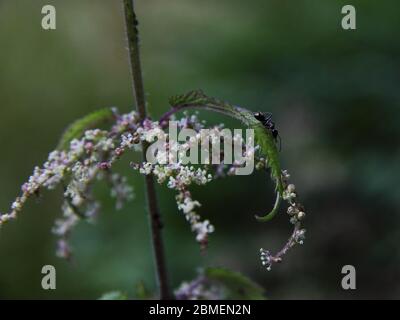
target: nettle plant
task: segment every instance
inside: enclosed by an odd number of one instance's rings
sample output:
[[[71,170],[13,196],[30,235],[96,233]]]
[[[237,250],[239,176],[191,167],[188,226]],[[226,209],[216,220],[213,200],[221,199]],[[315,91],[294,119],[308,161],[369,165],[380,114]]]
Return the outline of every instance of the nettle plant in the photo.
[[[204,186],[216,179],[236,174],[246,160],[254,161],[256,170],[269,172],[276,189],[276,199],[271,211],[264,215],[255,215],[256,219],[261,222],[269,221],[278,213],[282,199],[288,202],[287,212],[294,230],[283,248],[276,253],[260,248],[261,264],[269,271],[274,263],[281,262],[288,250],[297,244],[303,244],[305,232],[301,225],[305,215],[304,207],[298,202],[298,197],[294,184],[289,183],[289,173],[281,168],[277,140],[278,134],[270,117],[209,97],[199,90],[172,97],[169,102],[171,108],[158,120],[152,120],[147,114],[139,54],[137,21],[132,0],[123,0],[130,60],[137,111],[121,114],[114,108],[99,110],[77,121],[68,127],[55,150],[50,153],[47,160],[42,167],[36,167],[26,183],[22,185],[22,193],[13,203],[9,212],[0,214],[0,226],[18,217],[28,199],[39,195],[42,189],[54,190],[61,185],[63,192],[62,217],[56,220],[52,231],[58,237],[56,255],[70,260],[73,251],[68,241],[75,226],[81,221],[94,221],[100,211],[100,204],[93,191],[93,185],[100,180],[105,180],[109,183],[111,195],[116,200],[116,209],[120,209],[127,202],[133,199],[133,190],[126,177],[114,171],[113,165],[123,157],[129,157],[134,152],[143,152],[143,161],[130,163],[131,169],[145,176],[146,192],[159,290],[161,299],[209,299],[242,298],[263,299],[263,289],[242,275],[224,268],[205,268],[194,281],[183,283],[172,295],[169,286],[161,231],[162,227],[155,189],[156,182],[176,191],[177,210],[183,214],[203,252],[207,247],[209,235],[214,232],[214,227],[209,220],[202,220],[199,210],[201,203],[194,199],[189,188],[193,185]],[[224,114],[238,120],[254,133],[254,139],[244,139],[239,135],[233,135],[232,140],[240,146],[242,161],[229,163],[222,161],[217,164],[209,161],[205,164],[195,165],[170,158],[166,161],[160,161],[169,156],[171,149],[178,155],[184,156],[200,143],[202,130],[207,128],[212,141],[223,144],[223,125],[208,127],[204,121],[200,121],[196,113],[191,115],[186,112],[190,109],[207,110]],[[169,139],[168,124],[170,120],[176,121],[178,129],[190,129],[197,133],[182,143]],[[154,156],[159,162],[147,162],[146,154],[151,144],[158,140],[163,141],[166,152],[157,151]],[[107,294],[104,298],[122,298],[120,294]],[[184,115],[177,120],[175,113],[184,111]],[[219,154],[224,159],[224,149]]]

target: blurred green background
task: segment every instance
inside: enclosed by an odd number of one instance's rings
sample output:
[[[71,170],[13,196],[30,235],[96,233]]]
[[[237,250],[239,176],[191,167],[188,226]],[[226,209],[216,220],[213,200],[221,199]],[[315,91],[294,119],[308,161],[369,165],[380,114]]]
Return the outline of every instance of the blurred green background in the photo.
[[[399,166],[400,66],[400,25],[398,1],[350,1],[357,8],[357,31],[344,31],[341,27],[341,8],[349,1],[287,0],[218,0],[137,0],[136,4],[142,36],[142,59],[150,112],[154,118],[166,111],[168,96],[199,88],[212,95],[252,109],[272,111],[283,140],[282,162],[292,175],[308,214],[306,222],[307,238],[305,245],[290,252],[283,263],[268,272],[260,266],[258,252],[260,247],[278,249],[287,239],[290,229],[284,209],[276,219],[266,224],[256,223],[253,214],[270,208],[273,202],[272,183],[262,174],[245,177],[232,177],[193,192],[203,204],[201,213],[216,226],[207,255],[202,255],[184,219],[174,206],[174,194],[164,188],[159,189],[160,203],[166,226],[164,234],[171,281],[174,287],[195,277],[197,267],[222,265],[246,274],[265,287],[268,297],[276,299],[355,298],[400,298],[399,210],[400,202]],[[6,211],[34,166],[42,163],[64,129],[73,120],[101,107],[116,106],[125,112],[133,107],[121,3],[114,0],[0,0],[0,211]],[[101,187],[98,194],[103,200],[103,211],[97,225],[80,224],[74,235],[75,258],[72,264],[54,257],[55,239],[50,232],[54,219],[60,215],[61,191],[44,194],[41,201],[31,201],[17,221],[9,224],[0,231],[0,298],[95,298],[110,290],[119,289],[133,295],[138,282],[143,281],[150,290],[155,288],[152,256],[145,212],[142,177],[129,173],[136,190],[136,199],[126,209],[115,213],[113,203]],[[41,27],[41,7],[51,3],[57,8],[57,30],[44,32]],[[41,267],[51,263],[57,268],[57,291],[41,290]],[[353,264],[357,270],[357,290],[344,291],[340,286],[342,265]],[[211,122],[225,119],[205,112],[202,116]],[[120,166],[120,171],[131,172],[124,166]]]

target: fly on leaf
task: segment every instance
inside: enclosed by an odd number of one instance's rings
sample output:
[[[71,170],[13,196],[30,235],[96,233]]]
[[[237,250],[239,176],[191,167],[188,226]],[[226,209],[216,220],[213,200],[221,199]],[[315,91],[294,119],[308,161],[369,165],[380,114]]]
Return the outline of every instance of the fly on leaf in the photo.
[[[270,113],[260,112],[256,112],[253,114],[256,119],[261,122],[264,127],[268,129],[277,143],[279,138],[279,151],[281,151],[281,145],[282,147],[281,138],[278,131],[275,127],[275,123],[272,120],[272,114]]]

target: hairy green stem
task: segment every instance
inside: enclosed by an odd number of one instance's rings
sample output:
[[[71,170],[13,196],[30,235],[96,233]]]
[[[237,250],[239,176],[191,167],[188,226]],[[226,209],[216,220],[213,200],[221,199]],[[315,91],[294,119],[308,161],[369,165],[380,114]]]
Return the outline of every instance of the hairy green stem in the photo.
[[[160,295],[160,299],[168,299],[172,298],[170,294],[167,269],[165,258],[163,241],[162,236],[162,226],[155,188],[154,179],[152,175],[146,175],[145,180],[149,217],[151,229],[152,240],[156,269],[156,273]],[[140,59],[139,46],[138,21],[135,14],[133,0],[123,0],[125,19],[126,29],[128,44],[132,78],[133,78],[133,88],[136,104],[141,120],[145,119],[147,115],[146,108],[146,103]],[[148,144],[143,141],[143,159],[145,157]]]

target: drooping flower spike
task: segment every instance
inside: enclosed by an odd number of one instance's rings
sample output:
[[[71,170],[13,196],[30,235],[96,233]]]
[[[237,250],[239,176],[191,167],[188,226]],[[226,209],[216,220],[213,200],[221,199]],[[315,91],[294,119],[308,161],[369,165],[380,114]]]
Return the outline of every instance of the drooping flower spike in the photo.
[[[276,200],[272,211],[264,216],[255,216],[260,221],[267,221],[273,218],[277,213],[282,199],[288,201],[289,206],[287,211],[294,226],[294,230],[287,243],[277,254],[273,255],[267,250],[260,249],[262,264],[269,270],[274,262],[280,262],[288,250],[296,244],[304,241],[305,229],[300,228],[305,215],[304,207],[299,203],[295,186],[288,183],[289,175],[281,169],[273,133],[255,118],[252,112],[206,96],[200,90],[171,98],[172,109],[163,116],[159,122],[146,119],[140,123],[137,112],[120,115],[116,109],[103,109],[76,122],[68,128],[63,136],[57,149],[49,154],[48,159],[42,167],[36,167],[32,175],[22,187],[22,193],[13,203],[9,213],[0,214],[0,226],[17,217],[28,199],[40,193],[42,189],[54,190],[58,185],[62,187],[64,198],[62,206],[62,217],[56,220],[53,231],[58,237],[57,256],[71,258],[72,250],[68,241],[74,227],[80,220],[94,221],[100,210],[100,204],[93,193],[93,184],[99,180],[104,180],[110,185],[111,195],[116,201],[116,208],[121,209],[124,204],[133,198],[133,191],[127,182],[127,178],[113,171],[113,164],[129,152],[141,151],[143,141],[151,143],[157,140],[165,141],[165,151],[158,151],[156,157],[159,162],[155,164],[149,162],[131,163],[131,167],[144,175],[153,175],[157,182],[177,191],[176,200],[178,210],[182,212],[202,249],[206,248],[209,236],[215,229],[209,220],[202,220],[199,214],[200,202],[194,200],[190,191],[190,185],[205,185],[215,179],[235,174],[242,164],[238,162],[200,165],[196,167],[190,164],[184,164],[180,161],[160,161],[166,159],[171,160],[166,151],[172,150],[178,155],[184,155],[194,145],[198,145],[202,138],[200,132],[206,125],[204,121],[200,121],[196,115],[186,115],[177,121],[179,129],[192,128],[196,134],[183,144],[169,139],[165,124],[176,112],[186,108],[201,108],[224,113],[240,120],[255,132],[255,141],[245,141],[239,134],[232,137],[233,142],[241,146],[240,153],[244,160],[255,159],[257,170],[269,170],[276,187]],[[210,139],[219,143],[224,129],[223,124],[209,128]],[[100,126],[107,121],[112,123],[109,130],[92,129]],[[224,159],[224,149],[219,155]]]

